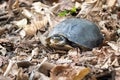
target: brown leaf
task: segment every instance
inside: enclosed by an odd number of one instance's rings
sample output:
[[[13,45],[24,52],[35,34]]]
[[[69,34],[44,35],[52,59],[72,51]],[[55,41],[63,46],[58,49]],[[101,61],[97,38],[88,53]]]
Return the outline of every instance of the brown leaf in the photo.
[[[85,76],[89,73],[90,73],[90,69],[89,68],[85,68],[81,70],[73,79],[74,80],[80,80],[84,79]]]
[[[81,67],[74,67],[76,66],[72,67],[68,65],[62,65],[64,66],[60,65],[62,66],[57,66],[52,69],[50,74],[51,76],[50,75],[51,79],[52,80],[80,80],[84,79],[86,75],[89,75],[87,74],[91,71],[87,68]]]
[[[34,35],[35,34],[37,30],[39,30],[43,28],[47,25],[48,21],[47,17],[46,19],[45,17],[44,19],[40,21],[35,21],[37,20],[31,21],[33,22],[29,25],[25,25],[23,29],[25,31],[26,35]]]
[[[3,33],[7,30],[5,28],[1,28],[0,26],[0,35],[5,34]]]
[[[3,56],[0,56],[0,68],[3,64],[7,63],[8,58]]]
[[[29,80],[28,74],[23,72],[23,70],[24,69],[20,68],[18,73],[17,76],[16,80],[25,80],[23,79],[28,80]]]
[[[56,66],[56,65],[48,62],[44,62],[39,69],[39,73],[40,72],[48,76],[49,76],[50,71],[52,68]]]
[[[107,5],[108,7],[112,7],[116,5],[114,4],[118,1],[116,0],[107,0]]]
[[[19,7],[19,3],[18,2],[20,1],[16,0],[9,0],[8,3],[8,8],[7,6],[8,10],[11,10]]]

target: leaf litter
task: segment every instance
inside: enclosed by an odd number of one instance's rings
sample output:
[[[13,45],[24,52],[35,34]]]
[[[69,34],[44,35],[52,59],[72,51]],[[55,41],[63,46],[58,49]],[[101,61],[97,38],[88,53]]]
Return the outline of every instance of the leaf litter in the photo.
[[[118,0],[70,0],[64,1],[66,0],[40,0],[42,1],[36,0],[1,0],[0,3],[0,12],[1,10],[0,17],[0,67],[1,65],[0,72],[0,80],[56,80],[119,80],[120,78],[120,57],[119,59],[120,54],[119,37],[120,37],[119,33],[120,25],[120,1]],[[81,53],[80,49],[75,48],[68,51],[64,51],[52,49],[48,47],[47,46],[45,42],[46,37],[51,29],[61,21],[67,18],[72,18],[70,17],[74,17],[86,19],[91,21],[97,24],[101,30],[105,38],[103,44],[102,43],[100,47],[95,48],[91,51],[86,51]]]

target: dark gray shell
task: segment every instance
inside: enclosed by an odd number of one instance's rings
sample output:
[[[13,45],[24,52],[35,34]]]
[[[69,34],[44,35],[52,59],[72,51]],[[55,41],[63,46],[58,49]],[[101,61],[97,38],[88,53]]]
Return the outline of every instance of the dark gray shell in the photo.
[[[102,43],[103,39],[103,36],[100,31],[98,27],[93,23],[87,20],[83,19],[71,18],[72,19],[67,19],[61,22],[53,28],[53,30],[49,33],[48,38],[54,35],[56,35],[56,34],[65,36],[67,39],[81,46],[83,46],[91,49],[98,46]]]

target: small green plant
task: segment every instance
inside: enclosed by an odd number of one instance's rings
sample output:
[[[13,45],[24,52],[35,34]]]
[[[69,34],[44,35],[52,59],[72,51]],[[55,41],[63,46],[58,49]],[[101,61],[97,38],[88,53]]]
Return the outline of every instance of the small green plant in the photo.
[[[77,12],[75,11],[77,11],[75,7],[74,7],[70,10],[66,10],[62,11],[57,15],[62,17],[67,15],[68,14],[72,14]]]
[[[69,12],[68,10],[63,10],[65,11],[60,12],[58,15],[62,17],[67,15]]]
[[[76,13],[77,9],[76,11],[76,7],[73,7],[70,11],[71,14]]]

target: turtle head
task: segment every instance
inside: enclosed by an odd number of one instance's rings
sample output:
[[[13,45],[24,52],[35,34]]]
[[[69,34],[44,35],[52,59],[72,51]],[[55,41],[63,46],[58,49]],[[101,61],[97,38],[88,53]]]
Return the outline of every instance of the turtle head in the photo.
[[[72,48],[69,44],[67,38],[62,35],[56,34],[58,35],[54,35],[52,36],[47,39],[46,38],[47,44],[51,47],[52,47],[56,49],[68,50]]]
[[[64,36],[60,35],[54,35],[52,36],[51,36],[49,40],[50,44],[50,45],[54,45],[61,46],[66,44],[66,38]]]

